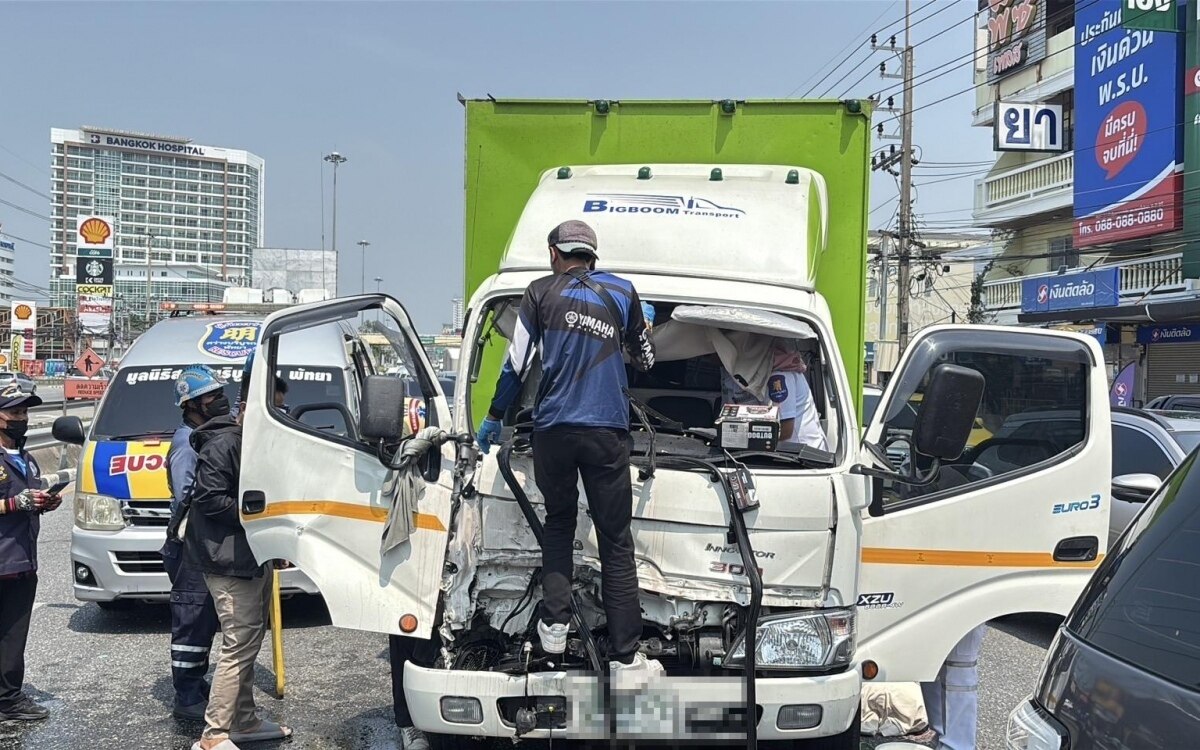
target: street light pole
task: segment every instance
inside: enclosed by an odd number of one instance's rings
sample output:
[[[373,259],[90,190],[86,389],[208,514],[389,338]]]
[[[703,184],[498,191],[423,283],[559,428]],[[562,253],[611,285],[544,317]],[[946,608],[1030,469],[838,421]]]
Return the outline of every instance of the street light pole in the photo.
[[[377,276],[373,279],[377,286],[377,295],[380,291],[380,285],[384,278]],[[376,313],[376,318],[377,322],[381,322],[381,313],[378,309]]]
[[[148,330],[150,324],[150,320],[152,304],[151,283],[152,277],[152,246],[154,235],[148,231],[146,232],[147,244],[146,267],[147,276],[146,281],[146,318],[145,322]]]
[[[365,294],[365,255],[366,249],[371,243],[365,240],[361,240],[356,243],[362,248],[362,255],[361,276],[360,289],[362,294]]]
[[[338,257],[336,240],[337,236],[337,169],[340,164],[344,163],[349,159],[335,151],[324,157],[324,160],[333,164],[333,210],[332,233],[332,248],[335,254],[335,269]],[[335,287],[335,296],[337,291]]]

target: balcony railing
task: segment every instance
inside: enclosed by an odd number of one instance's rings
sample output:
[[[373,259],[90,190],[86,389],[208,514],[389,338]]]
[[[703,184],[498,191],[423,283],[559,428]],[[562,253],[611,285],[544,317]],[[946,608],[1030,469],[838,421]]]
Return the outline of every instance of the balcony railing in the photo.
[[[1073,152],[1064,154],[986,177],[976,182],[975,214],[979,215],[993,212],[1008,213],[1020,213],[1021,204],[1030,204],[1034,201],[1061,198],[1062,208],[1070,205],[1072,194],[1074,158]],[[1038,210],[1045,210],[1051,206],[1042,206]]]
[[[1117,262],[1095,266],[1092,271],[1115,267],[1119,268],[1119,284],[1118,291],[1122,302],[1132,302],[1144,296],[1159,295],[1182,291],[1187,288],[1182,272],[1182,253],[1170,253],[1124,263]],[[1054,272],[984,282],[984,299],[987,310],[994,312],[1020,309],[1022,284],[1025,279],[1055,276]]]

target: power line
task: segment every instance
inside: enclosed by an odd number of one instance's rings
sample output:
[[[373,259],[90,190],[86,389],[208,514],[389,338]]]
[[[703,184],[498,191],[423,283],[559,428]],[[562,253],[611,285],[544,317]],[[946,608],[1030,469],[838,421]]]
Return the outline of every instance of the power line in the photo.
[[[39,219],[49,222],[52,222],[51,218],[37,213],[34,211],[23,207],[19,205],[3,199],[0,199],[0,203]]]
[[[12,177],[0,171],[0,177],[21,187],[47,200],[52,200],[51,196],[41,192],[23,182]]]
[[[872,27],[898,4],[900,0],[896,0],[859,32],[852,37],[850,42],[836,55],[842,55],[857,42],[861,44],[862,40],[867,32]],[[837,69],[854,55],[853,49],[849,54],[830,70],[816,83],[805,92],[804,97],[806,98]],[[785,98],[790,98],[816,76],[823,68],[818,68],[808,78],[789,93]]]
[[[5,236],[23,243],[49,250],[54,249],[47,245],[40,243],[6,232],[5,231]]]
[[[0,143],[0,150],[3,150],[29,166],[41,175],[43,167],[35,165],[19,153]]]

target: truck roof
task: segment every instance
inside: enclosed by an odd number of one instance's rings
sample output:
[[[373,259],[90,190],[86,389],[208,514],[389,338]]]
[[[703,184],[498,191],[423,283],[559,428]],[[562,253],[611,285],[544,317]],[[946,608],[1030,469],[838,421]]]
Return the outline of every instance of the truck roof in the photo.
[[[137,339],[122,359],[121,367],[180,365],[196,363],[225,366],[242,363],[258,341],[258,332],[265,315],[234,314],[202,315],[168,318],[157,323]],[[341,367],[345,366],[345,349],[341,324],[327,324],[282,336],[279,358],[281,364]]]
[[[570,218],[585,221],[597,232],[599,268],[619,272],[663,273],[740,280],[813,289],[818,265],[825,248],[827,191],[824,177],[808,168],[780,165],[635,164],[631,165],[572,166],[544,171],[526,206],[499,266],[502,271],[548,269],[547,234],[555,225]]]

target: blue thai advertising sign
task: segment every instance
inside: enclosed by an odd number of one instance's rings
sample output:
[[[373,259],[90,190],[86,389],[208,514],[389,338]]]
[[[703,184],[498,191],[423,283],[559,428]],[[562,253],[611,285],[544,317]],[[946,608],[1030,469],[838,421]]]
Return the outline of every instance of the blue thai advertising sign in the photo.
[[[1138,344],[1181,343],[1191,343],[1200,341],[1200,325],[1143,325],[1138,328],[1137,335]]]
[[[1074,246],[1081,247],[1145,237],[1179,229],[1182,225],[1183,113],[1183,35],[1145,30],[1130,30],[1122,27],[1125,0],[1091,0],[1076,4],[1075,31]]]
[[[1045,276],[1022,279],[1022,313],[1059,311],[1101,307],[1110,307],[1118,305],[1119,271],[1116,267],[1100,270],[1057,276]]]

